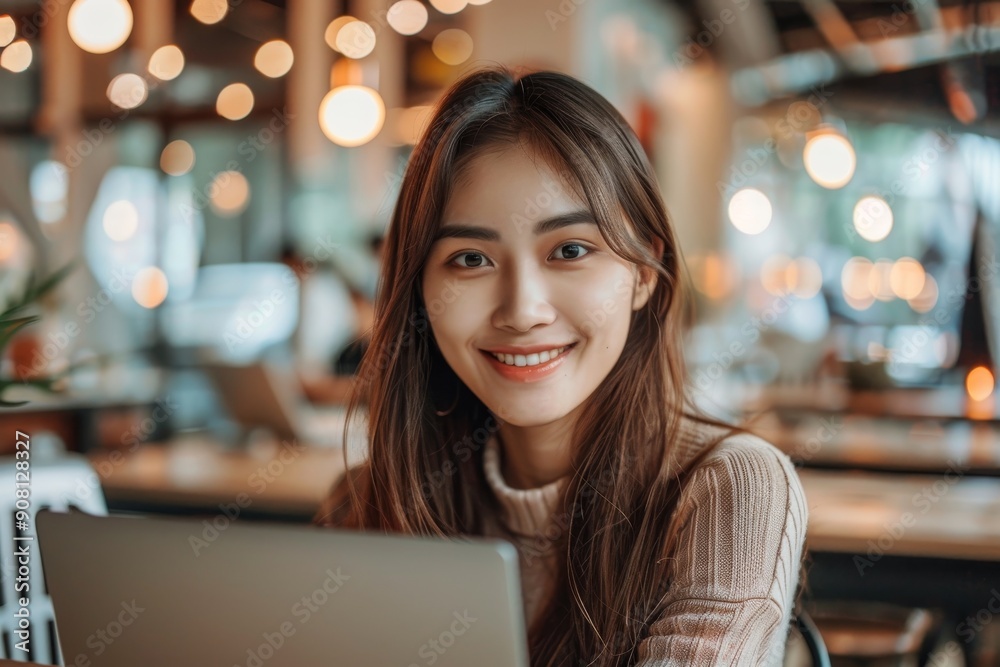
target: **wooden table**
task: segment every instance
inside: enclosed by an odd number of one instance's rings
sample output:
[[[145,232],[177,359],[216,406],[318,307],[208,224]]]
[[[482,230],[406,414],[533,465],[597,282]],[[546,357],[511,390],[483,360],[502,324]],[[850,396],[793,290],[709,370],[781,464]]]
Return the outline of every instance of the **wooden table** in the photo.
[[[775,410],[787,410],[842,413],[910,419],[971,419],[1000,422],[1000,392],[996,392],[985,401],[975,402],[970,400],[961,386],[920,389],[898,389],[853,391],[842,385],[787,385],[748,387],[742,408],[745,413],[752,414]]]
[[[960,469],[936,475],[902,475],[885,473],[802,469],[798,472],[809,501],[808,541],[811,549],[844,553],[865,553],[869,540],[886,542],[896,523],[911,519],[898,538],[890,536],[893,555],[1000,560],[1000,479],[966,476]],[[110,506],[133,504],[158,510],[185,509],[192,511],[218,512],[221,504],[238,502],[248,514],[275,514],[304,519],[310,517],[345,467],[341,448],[260,449],[253,452],[224,452],[207,443],[188,441],[179,446],[145,446],[118,459],[106,453],[92,457]]]
[[[808,541],[810,550],[852,554],[867,558],[870,550],[878,561],[883,555],[1000,561],[1000,479],[965,477],[959,470],[937,475],[892,475],[883,473],[801,469],[797,472],[807,495],[809,508]]]
[[[131,452],[103,452],[89,455],[110,507],[146,511],[218,512],[223,504],[237,503],[243,514],[250,516],[268,515],[302,519],[311,516],[332,485],[344,472],[344,449],[337,447],[310,447],[299,444],[261,446],[246,450],[228,451],[218,442],[197,437],[184,439],[169,445],[144,445]]]
[[[770,412],[758,417],[750,426],[760,435],[787,453],[796,462],[810,467],[867,469],[891,472],[940,473],[957,466],[967,475],[1000,476],[1000,427],[991,422],[968,420],[911,420],[848,414],[801,413],[792,415]]]

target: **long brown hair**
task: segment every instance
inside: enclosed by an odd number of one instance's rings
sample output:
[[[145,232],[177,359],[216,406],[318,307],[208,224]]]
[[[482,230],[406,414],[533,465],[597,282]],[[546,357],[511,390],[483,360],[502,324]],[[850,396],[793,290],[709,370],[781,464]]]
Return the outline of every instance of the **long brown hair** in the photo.
[[[367,407],[369,457],[335,488],[314,518],[315,524],[391,532],[456,537],[482,534],[485,516],[500,507],[487,484],[483,468],[484,444],[500,423],[445,363],[429,327],[428,313],[448,306],[442,298],[424,300],[417,289],[447,200],[464,166],[484,149],[526,140],[566,174],[590,208],[608,245],[623,258],[656,272],[660,280],[645,307],[634,312],[624,351],[606,379],[589,398],[573,433],[574,469],[564,497],[566,527],[554,543],[561,555],[555,593],[528,633],[532,665],[627,665],[635,660],[635,648],[660,610],[668,580],[672,513],[685,477],[725,436],[747,430],[704,416],[691,397],[680,343],[692,311],[687,272],[653,170],[638,140],[624,118],[600,94],[570,76],[545,70],[518,76],[499,66],[467,73],[445,93],[408,163],[387,234],[371,341],[358,370],[357,383],[348,405],[348,425],[359,406]],[[676,444],[683,417],[725,429],[685,465],[676,466]],[[652,251],[654,238],[662,240],[664,251],[659,258]]]

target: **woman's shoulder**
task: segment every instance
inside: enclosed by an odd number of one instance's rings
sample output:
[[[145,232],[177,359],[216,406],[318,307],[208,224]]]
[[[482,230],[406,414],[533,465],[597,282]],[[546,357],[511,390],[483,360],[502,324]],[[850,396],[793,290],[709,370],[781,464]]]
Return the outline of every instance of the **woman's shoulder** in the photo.
[[[764,493],[771,495],[783,487],[789,490],[789,503],[804,504],[804,493],[794,465],[789,456],[774,444],[755,433],[729,429],[713,424],[706,424],[687,417],[682,425],[683,434],[682,439],[694,453],[706,447],[713,447],[691,470],[692,482],[699,483],[703,492],[706,483],[711,481],[713,486],[725,486],[745,496]]]

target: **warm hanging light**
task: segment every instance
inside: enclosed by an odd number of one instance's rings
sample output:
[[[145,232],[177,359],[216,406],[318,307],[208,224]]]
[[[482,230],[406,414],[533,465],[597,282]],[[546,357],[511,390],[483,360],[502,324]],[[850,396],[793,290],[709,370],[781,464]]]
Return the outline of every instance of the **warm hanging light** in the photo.
[[[240,120],[250,114],[254,105],[254,99],[252,91],[245,83],[234,83],[225,87],[219,94],[217,98],[216,109],[219,115],[229,120]]]
[[[193,17],[200,22],[209,25],[215,24],[221,21],[226,15],[229,9],[227,0],[193,0],[190,8],[190,12]]]
[[[141,306],[148,309],[155,308],[163,303],[168,293],[168,279],[162,270],[157,267],[150,266],[137,271],[133,279],[131,291],[134,300]]]
[[[262,44],[256,52],[254,63],[256,69],[263,74],[271,78],[278,78],[288,73],[293,65],[294,59],[293,51],[288,43],[279,39],[275,39]]]
[[[457,29],[446,29],[439,33],[432,42],[432,51],[439,60],[449,65],[458,65],[466,61],[472,54],[474,46],[471,36],[463,30]]]
[[[736,229],[746,234],[755,235],[764,231],[771,222],[773,211],[770,201],[764,193],[754,188],[743,188],[735,193],[728,204],[728,213],[730,220]]]
[[[161,153],[160,160],[161,169],[166,173],[173,176],[180,176],[191,171],[195,162],[195,153],[193,148],[187,141],[181,140],[175,140],[166,145]]]
[[[122,109],[132,109],[138,107],[147,99],[148,89],[145,80],[133,72],[117,75],[110,83],[107,90],[107,97],[114,104]]]
[[[185,59],[183,53],[180,48],[174,45],[166,45],[156,50],[150,58],[147,69],[150,74],[160,80],[165,81],[173,80],[180,75],[183,70],[185,63]]]
[[[889,205],[883,198],[876,196],[865,196],[858,201],[853,210],[853,220],[854,228],[862,238],[872,242],[877,242],[886,238],[892,229],[894,220],[892,211]]]
[[[216,175],[209,189],[210,195],[210,205],[213,211],[220,216],[229,217],[237,215],[246,209],[250,195],[250,188],[249,183],[244,175],[237,171],[225,171]]]
[[[856,156],[853,147],[847,138],[835,132],[823,130],[808,139],[804,149],[803,157],[805,168],[810,177],[818,184],[829,189],[839,189],[848,183],[854,175],[856,164]]]
[[[10,15],[2,15],[0,18],[0,47],[4,47],[10,44],[14,39],[16,35],[16,25],[13,19]]]
[[[966,389],[969,397],[974,401],[980,401],[984,400],[992,395],[994,389],[995,383],[992,372],[984,366],[978,366],[970,370],[966,378]]]
[[[139,215],[135,206],[129,200],[119,200],[110,204],[105,211],[102,221],[103,228],[108,237],[117,242],[125,241],[133,236],[138,227]]]
[[[94,54],[108,53],[120,47],[130,36],[133,25],[133,13],[128,3],[124,0],[76,0],[70,8],[68,15],[68,27],[71,38],[81,49]]]
[[[0,54],[0,67],[16,73],[26,70],[30,65],[33,59],[33,53],[29,43],[24,40],[17,40],[5,48]]]
[[[375,47],[376,39],[375,31],[368,23],[358,20],[354,20],[342,26],[338,32],[335,41],[337,49],[347,57],[357,59],[363,58],[371,53]]]
[[[349,147],[360,146],[374,138],[382,128],[385,117],[385,105],[377,91],[362,85],[344,85],[331,90],[322,100],[319,110],[319,122],[324,133],[330,140],[339,145]]]
[[[430,4],[441,13],[446,14],[454,14],[459,12],[466,7],[468,3],[467,0],[430,0]]]
[[[413,35],[419,33],[428,23],[428,13],[425,5],[417,0],[399,0],[390,7],[387,13],[386,18],[390,26],[399,33],[403,35]]]
[[[926,279],[926,273],[921,263],[916,259],[909,257],[904,257],[896,260],[890,271],[890,287],[896,296],[907,301],[917,299],[923,290]]]
[[[324,39],[328,46],[335,51],[340,52],[339,48],[336,43],[337,37],[341,29],[347,24],[358,20],[354,17],[349,15],[344,15],[333,20],[327,27],[324,34]]]

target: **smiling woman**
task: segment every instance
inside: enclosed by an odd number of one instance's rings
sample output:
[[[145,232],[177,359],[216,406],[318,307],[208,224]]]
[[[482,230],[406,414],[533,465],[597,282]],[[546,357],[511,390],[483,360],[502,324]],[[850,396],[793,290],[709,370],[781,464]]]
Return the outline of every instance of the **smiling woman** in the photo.
[[[532,665],[780,664],[799,577],[807,517],[803,490],[788,458],[769,443],[742,428],[703,416],[692,399],[681,348],[689,290],[678,245],[650,164],[629,125],[607,101],[586,85],[561,73],[537,72],[517,77],[500,67],[468,73],[446,93],[410,160],[390,226],[370,347],[359,366],[359,388],[347,410],[367,407],[370,449],[367,461],[337,484],[315,518],[315,524],[438,536],[484,535],[508,538],[518,546]]]

